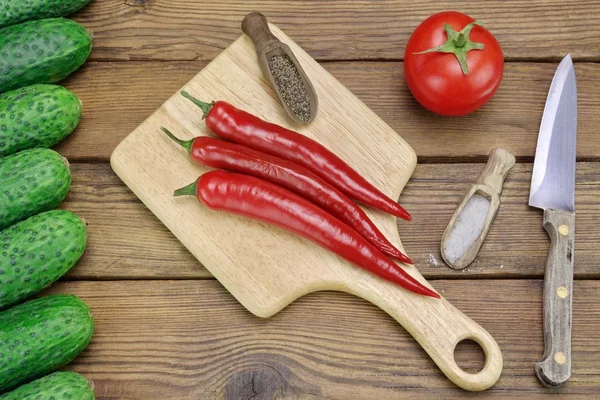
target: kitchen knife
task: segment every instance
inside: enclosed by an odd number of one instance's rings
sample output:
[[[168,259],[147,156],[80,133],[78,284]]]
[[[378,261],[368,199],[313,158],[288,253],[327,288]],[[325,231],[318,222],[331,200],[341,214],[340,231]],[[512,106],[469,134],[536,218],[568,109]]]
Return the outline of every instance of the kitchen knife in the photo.
[[[529,205],[544,210],[543,225],[550,238],[550,248],[545,273],[543,293],[545,352],[535,368],[538,377],[542,384],[549,387],[559,387],[569,379],[571,372],[571,322],[575,221],[574,203],[576,155],[577,101],[576,80],[572,58],[568,54],[559,64],[549,90],[540,128],[532,176]]]

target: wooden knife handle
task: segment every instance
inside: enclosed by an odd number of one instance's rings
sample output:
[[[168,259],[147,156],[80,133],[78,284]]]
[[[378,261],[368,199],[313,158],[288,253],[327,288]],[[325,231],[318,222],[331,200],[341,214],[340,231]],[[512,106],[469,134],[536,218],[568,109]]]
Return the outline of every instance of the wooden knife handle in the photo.
[[[571,334],[572,312],[572,294],[575,226],[575,213],[553,210],[545,210],[544,215],[543,225],[548,234],[551,241],[545,275],[543,293],[544,323],[544,334],[545,350],[541,360],[535,365],[536,373],[542,384],[548,387],[559,387],[567,381],[571,374]]]
[[[259,55],[262,54],[265,49],[275,43],[281,43],[279,39],[271,33],[266,17],[262,14],[257,12],[252,12],[246,16],[242,22],[242,31],[251,38]]]

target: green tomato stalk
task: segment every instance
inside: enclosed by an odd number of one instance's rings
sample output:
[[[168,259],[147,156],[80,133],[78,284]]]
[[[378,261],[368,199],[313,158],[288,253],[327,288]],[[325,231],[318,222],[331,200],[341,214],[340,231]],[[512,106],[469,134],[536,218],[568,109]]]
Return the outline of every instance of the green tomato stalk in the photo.
[[[456,57],[464,74],[468,75],[467,53],[471,50],[484,50],[484,44],[471,41],[469,38],[470,32],[475,25],[481,26],[484,25],[476,21],[467,25],[459,32],[455,31],[449,24],[445,24],[444,28],[447,34],[448,39],[443,45],[413,54],[422,54],[436,52],[449,53],[453,53]]]

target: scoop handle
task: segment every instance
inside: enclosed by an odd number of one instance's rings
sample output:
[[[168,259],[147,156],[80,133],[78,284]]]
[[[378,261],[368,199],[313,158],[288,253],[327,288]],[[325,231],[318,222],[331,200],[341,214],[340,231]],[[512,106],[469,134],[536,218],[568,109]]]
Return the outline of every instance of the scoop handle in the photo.
[[[496,194],[500,195],[506,176],[515,164],[516,161],[514,155],[505,149],[501,148],[495,148],[490,151],[488,161],[485,168],[477,179],[476,183],[486,185],[492,189]]]
[[[246,16],[242,22],[242,31],[251,38],[258,54],[262,54],[265,49],[275,43],[281,43],[279,39],[271,33],[266,17],[264,15],[258,12],[252,12]]]

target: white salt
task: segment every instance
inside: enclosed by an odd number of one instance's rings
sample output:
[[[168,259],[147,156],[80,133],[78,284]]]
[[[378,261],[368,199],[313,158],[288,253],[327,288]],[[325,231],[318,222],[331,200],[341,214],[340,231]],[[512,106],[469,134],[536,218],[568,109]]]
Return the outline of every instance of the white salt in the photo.
[[[434,255],[430,253],[428,259],[428,261],[431,266],[435,266],[435,267],[439,266],[439,262],[438,261]]]
[[[485,197],[475,194],[469,200],[457,217],[453,228],[450,232],[446,245],[444,249],[447,260],[452,264],[459,260],[474,243],[481,234],[484,228],[490,206],[490,201]]]

